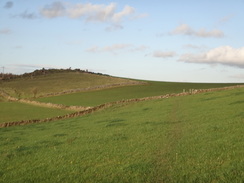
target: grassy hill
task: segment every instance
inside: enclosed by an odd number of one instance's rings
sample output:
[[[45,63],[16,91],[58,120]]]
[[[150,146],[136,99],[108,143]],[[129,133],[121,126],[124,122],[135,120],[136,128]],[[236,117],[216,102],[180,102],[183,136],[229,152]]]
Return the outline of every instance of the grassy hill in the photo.
[[[237,89],[157,100],[147,101],[115,106],[86,116],[48,123],[36,124],[0,129],[0,182],[110,182],[243,182],[244,178],[244,143],[243,139],[244,129],[243,125],[244,119],[244,88]]]
[[[60,92],[78,89],[107,85],[111,85],[123,83],[124,85],[129,84],[136,81],[134,81],[127,79],[113,77],[105,75],[73,70],[56,70],[56,72],[47,72],[47,70],[45,74],[34,74],[35,72],[28,74],[27,76],[23,75],[18,77],[14,79],[0,81],[0,88],[7,92],[11,95],[16,97],[25,98],[31,98],[35,95],[36,97],[50,93]]]

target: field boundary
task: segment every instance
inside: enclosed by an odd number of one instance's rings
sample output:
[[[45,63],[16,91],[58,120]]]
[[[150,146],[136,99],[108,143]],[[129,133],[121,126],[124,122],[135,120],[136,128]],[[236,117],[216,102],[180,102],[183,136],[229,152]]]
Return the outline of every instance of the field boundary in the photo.
[[[91,107],[75,106],[68,106],[61,104],[46,103],[42,102],[29,100],[25,99],[18,99],[9,95],[5,92],[1,90],[0,91],[0,95],[1,95],[5,98],[10,101],[18,102],[32,105],[43,107],[59,109],[70,110],[75,111],[73,110],[78,111],[85,110],[91,108]]]
[[[244,85],[235,85],[237,86],[232,86],[219,88],[203,89],[190,89],[188,92],[176,93],[169,94],[157,96],[130,99],[112,102],[107,103],[103,104],[83,110],[69,114],[64,115],[50,118],[42,119],[24,120],[12,122],[8,122],[0,124],[0,128],[23,125],[37,123],[49,122],[54,121],[71,118],[82,116],[104,109],[108,108],[117,104],[125,104],[135,102],[145,101],[152,100],[169,98],[183,96],[198,94],[216,91],[220,91],[238,88],[244,87]]]
[[[92,91],[106,89],[119,87],[126,86],[140,85],[144,85],[148,84],[147,82],[139,81],[133,81],[131,82],[127,82],[111,84],[103,85],[94,86],[85,88],[80,88],[67,90],[59,92],[47,93],[48,94],[39,95],[38,98],[54,96],[57,96],[67,94],[76,93],[86,91]]]

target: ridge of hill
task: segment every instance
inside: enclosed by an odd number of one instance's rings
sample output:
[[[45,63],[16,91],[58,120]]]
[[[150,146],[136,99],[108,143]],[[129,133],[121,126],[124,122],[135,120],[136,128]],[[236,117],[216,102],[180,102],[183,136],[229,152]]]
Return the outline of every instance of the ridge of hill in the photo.
[[[5,78],[5,79],[0,81],[0,88],[10,95],[14,97],[21,98],[35,98],[40,96],[44,96],[57,93],[70,92],[70,93],[86,89],[86,88],[95,89],[100,85],[100,88],[117,86],[124,85],[141,84],[145,83],[129,79],[115,77],[104,74],[91,72],[78,69],[73,70],[69,69],[51,69],[47,70],[43,69],[41,70],[37,70],[30,73],[26,73],[22,75],[15,75],[14,77],[10,77],[10,79]]]
[[[87,73],[99,75],[110,76],[106,74],[92,72],[87,70],[75,69],[67,68],[69,69],[47,69],[43,68],[38,70],[38,69],[33,71],[33,72],[21,74],[6,73],[1,73],[0,80],[10,80],[20,78],[32,78],[38,76],[52,74],[57,73],[72,72]]]

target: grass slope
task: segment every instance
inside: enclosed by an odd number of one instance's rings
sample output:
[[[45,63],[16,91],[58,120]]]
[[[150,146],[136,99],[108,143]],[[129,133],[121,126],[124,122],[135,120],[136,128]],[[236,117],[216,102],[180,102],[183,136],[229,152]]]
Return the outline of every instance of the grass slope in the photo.
[[[71,105],[90,106],[94,106],[99,105],[104,103],[116,101],[124,99],[138,98],[161,95],[172,93],[178,93],[183,92],[183,88],[185,91],[189,91],[189,89],[201,89],[214,88],[228,86],[237,85],[235,84],[222,84],[200,83],[185,83],[163,82],[159,82],[147,81],[148,85],[143,85],[127,86],[96,91],[82,92],[63,95],[59,96],[55,96],[35,99],[41,102],[46,102],[58,104]]]
[[[244,87],[238,89],[180,97],[141,102],[122,106],[116,106],[87,116],[49,123],[37,124],[0,129],[0,182],[110,182],[238,182],[243,182],[244,178],[244,140],[244,115],[243,111],[244,105]]]
[[[121,83],[126,82],[130,82],[131,80],[119,78],[108,76],[99,75],[87,73],[73,72],[62,72],[60,73],[52,73],[45,75],[34,76],[33,78],[21,78],[15,79],[8,81],[0,81],[0,87],[9,93],[14,96],[21,95],[21,98],[29,98],[34,96],[33,91],[36,87],[37,96],[55,92],[59,92],[72,89],[85,88],[92,87],[100,85],[105,85]]]
[[[41,119],[58,116],[64,115],[68,113],[70,113],[73,111],[59,109],[49,108],[42,107],[25,104],[17,102],[10,102],[4,101],[6,102],[0,102],[0,123],[7,122],[17,121],[24,120],[37,119]]]

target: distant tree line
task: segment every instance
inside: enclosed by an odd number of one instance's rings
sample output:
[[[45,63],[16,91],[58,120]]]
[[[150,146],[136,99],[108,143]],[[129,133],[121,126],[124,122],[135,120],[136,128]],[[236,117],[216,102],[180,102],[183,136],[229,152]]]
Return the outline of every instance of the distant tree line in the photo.
[[[71,69],[71,67],[67,69],[47,69],[43,68],[39,70],[36,70],[32,72],[28,73],[26,73],[19,75],[14,74],[10,73],[1,73],[0,78],[0,80],[9,80],[19,78],[32,78],[36,76],[51,74],[58,73],[77,72],[80,73],[87,73],[99,75],[110,76],[106,74],[92,72],[87,70],[75,69]]]
[[[0,80],[7,80],[14,79],[19,77],[20,76],[15,74],[9,73],[3,73],[5,74],[1,73],[0,76]]]

